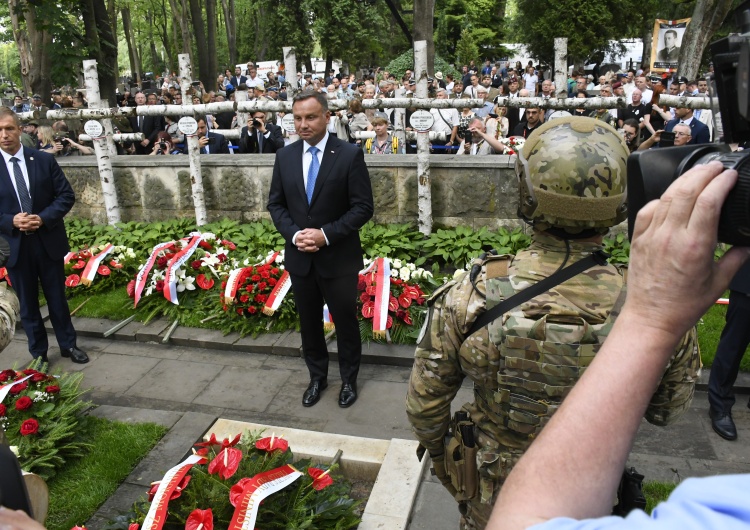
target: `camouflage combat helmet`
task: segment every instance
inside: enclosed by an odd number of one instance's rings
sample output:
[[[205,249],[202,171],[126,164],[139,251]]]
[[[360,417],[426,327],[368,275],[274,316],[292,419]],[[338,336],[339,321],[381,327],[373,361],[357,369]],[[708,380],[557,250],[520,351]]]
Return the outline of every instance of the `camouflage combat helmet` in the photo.
[[[572,234],[590,230],[601,233],[627,218],[626,191],[626,163],[629,152],[624,141],[613,127],[603,122],[586,117],[569,116],[559,118],[544,124],[531,134],[518,154],[516,165],[520,193],[519,216],[539,230],[558,228]]]

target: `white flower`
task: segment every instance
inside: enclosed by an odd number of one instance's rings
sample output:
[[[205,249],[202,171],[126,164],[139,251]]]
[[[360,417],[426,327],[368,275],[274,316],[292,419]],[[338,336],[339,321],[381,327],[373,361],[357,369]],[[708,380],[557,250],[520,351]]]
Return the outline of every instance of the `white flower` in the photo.
[[[154,287],[151,285],[149,285],[145,290],[145,296],[149,296],[152,294]]]
[[[390,275],[395,278],[398,277],[399,273],[397,269],[396,268],[392,268],[394,269],[391,269],[391,273]]]
[[[402,267],[399,271],[399,275],[400,279],[404,281],[408,281],[410,277],[410,272],[408,268],[406,267]]]
[[[185,277],[184,272],[182,277],[178,277],[177,285],[176,288],[177,292],[182,292],[186,290],[195,290],[194,279],[192,276]]]
[[[406,266],[412,271],[414,271],[416,270],[416,266],[412,263],[410,263]]]
[[[249,258],[247,258],[243,261],[243,265],[245,266],[249,266],[250,265],[250,261]]]
[[[217,256],[215,255],[208,254],[208,255],[201,259],[201,265],[204,266],[214,267],[219,265],[221,262]]]
[[[402,267],[402,263],[400,259],[394,259],[392,262],[392,266],[395,268],[399,269]]]

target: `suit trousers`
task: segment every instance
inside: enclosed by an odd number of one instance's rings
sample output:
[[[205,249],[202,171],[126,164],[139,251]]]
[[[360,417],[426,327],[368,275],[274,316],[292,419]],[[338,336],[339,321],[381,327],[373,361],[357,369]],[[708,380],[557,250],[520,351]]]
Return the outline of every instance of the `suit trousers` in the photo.
[[[712,410],[721,413],[730,413],[735,401],[733,386],[736,380],[742,358],[750,342],[750,296],[742,292],[731,290],[726,318],[726,324],[722,332],[714,361],[711,369],[708,387],[709,404]]]
[[[336,329],[339,369],[342,382],[356,383],[361,357],[362,348],[357,317],[357,291],[358,273],[332,278],[322,278],[313,263],[308,274],[304,276],[290,274],[295,301],[300,318],[303,351],[305,361],[309,371],[311,380],[323,380],[327,378],[329,357],[325,340],[322,318],[324,303],[327,303]]]
[[[48,257],[38,234],[22,235],[17,264],[7,270],[20,302],[20,311],[21,321],[28,338],[29,350],[33,357],[48,353],[48,337],[40,311],[38,296],[40,283],[48,305],[50,318],[59,347],[63,349],[68,349],[76,346],[76,333],[72,323],[66,297],[63,259],[54,260]]]

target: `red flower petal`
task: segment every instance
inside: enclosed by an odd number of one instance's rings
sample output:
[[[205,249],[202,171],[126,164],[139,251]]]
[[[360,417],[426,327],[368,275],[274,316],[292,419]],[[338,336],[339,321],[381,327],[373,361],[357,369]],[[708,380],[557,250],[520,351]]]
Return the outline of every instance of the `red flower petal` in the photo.
[[[108,266],[104,265],[100,265],[97,270],[97,273],[102,276],[108,276],[112,273]]]
[[[139,530],[139,524],[137,523],[131,523],[128,528],[128,530]]]
[[[241,479],[240,481],[231,487],[229,495],[230,502],[232,506],[236,507],[244,490],[246,485],[252,480],[246,477]]]
[[[399,305],[403,308],[409,308],[412,302],[412,298],[404,292],[398,297]]]
[[[109,263],[109,265],[113,268],[118,269],[122,269],[123,267],[123,265],[115,260],[111,260]]]
[[[218,474],[221,479],[226,480],[232,477],[237,470],[243,455],[241,450],[231,447],[224,447],[211,462],[208,467],[209,474]]]
[[[215,283],[213,278],[209,277],[202,273],[196,277],[196,284],[202,289],[207,290],[213,287]]]
[[[204,510],[196,509],[191,512],[186,521],[185,530],[198,530],[199,527],[202,530],[213,530],[213,516],[211,508]]]
[[[273,436],[260,439],[256,442],[255,447],[260,450],[271,452],[275,450],[279,450],[284,452],[288,449],[289,445],[288,441],[282,438]]]
[[[66,278],[65,283],[66,287],[73,287],[77,286],[80,282],[80,276],[76,274],[71,274]]]
[[[313,479],[312,487],[319,491],[332,484],[333,484],[333,480],[329,473],[323,470],[318,468],[310,467],[308,469],[308,473]]]
[[[136,281],[132,280],[127,284],[126,289],[127,293],[130,298],[134,298],[135,294],[135,287]]]
[[[86,263],[84,261],[80,260],[79,260],[71,267],[75,270],[79,270],[85,268]]]
[[[393,296],[391,295],[389,296],[388,309],[390,311],[394,311],[398,310],[399,304],[398,300]]]
[[[363,304],[362,311],[362,313],[363,317],[369,319],[369,318],[373,318],[374,314],[374,303],[370,301]]]

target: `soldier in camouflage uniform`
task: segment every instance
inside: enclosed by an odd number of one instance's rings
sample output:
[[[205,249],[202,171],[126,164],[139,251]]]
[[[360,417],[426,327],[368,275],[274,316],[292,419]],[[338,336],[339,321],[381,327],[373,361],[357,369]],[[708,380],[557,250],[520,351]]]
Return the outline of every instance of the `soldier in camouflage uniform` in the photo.
[[[15,332],[16,324],[20,317],[20,304],[16,294],[8,285],[7,282],[0,282],[0,351],[4,350],[11,341]],[[0,238],[0,268],[4,266],[10,254],[10,247],[8,243],[4,238]]]
[[[518,306],[467,338],[473,322],[487,309],[566,266],[601,249],[603,233],[626,218],[626,163],[628,149],[613,127],[600,121],[570,116],[547,122],[530,136],[519,155],[516,168],[520,192],[519,215],[533,226],[532,245],[515,256],[490,256],[474,261],[481,269],[473,283],[469,273],[445,285],[432,296],[423,334],[419,339],[407,397],[407,414],[419,441],[430,454],[436,475],[459,502],[462,528],[484,528],[505,478],[593,359],[609,331],[625,299],[625,271],[610,264],[599,265]],[[651,401],[645,419],[660,426],[673,422],[690,406],[700,362],[694,330],[684,337]],[[449,407],[466,376],[474,383],[474,402],[467,403],[452,421]]]

